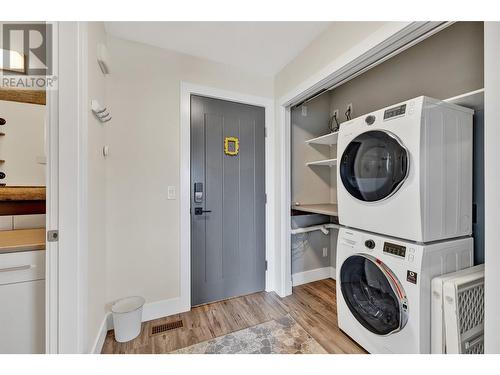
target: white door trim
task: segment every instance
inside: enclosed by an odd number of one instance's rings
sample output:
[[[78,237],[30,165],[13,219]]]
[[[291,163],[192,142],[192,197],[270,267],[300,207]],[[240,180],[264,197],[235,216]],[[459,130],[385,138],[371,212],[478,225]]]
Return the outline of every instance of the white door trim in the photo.
[[[47,164],[46,177],[46,230],[57,230],[59,226],[58,221],[58,146],[59,139],[58,128],[58,91],[55,90],[47,92],[46,101],[46,148]],[[46,242],[46,282],[45,286],[46,290],[45,307],[45,349],[46,353],[58,353],[58,278],[58,242]],[[58,57],[58,22],[51,23],[53,32],[53,56]],[[58,72],[58,58],[52,58],[54,72]]]
[[[282,297],[292,294],[291,253],[291,225],[290,212],[291,200],[290,129],[290,107],[310,97],[323,90],[336,87],[359,75],[450,25],[450,22],[392,22],[373,33],[360,43],[354,46],[325,68],[280,98],[277,102],[276,137],[276,144],[279,154],[277,162],[280,169],[278,190],[274,194],[281,197],[278,216],[280,228],[276,264],[280,265],[280,273],[275,290]]]
[[[47,211],[48,217],[47,228],[59,230],[59,242],[47,243],[46,298],[46,353],[81,353],[85,352],[86,308],[86,277],[87,273],[86,258],[87,235],[86,230],[87,215],[86,202],[86,108],[86,22],[56,22],[54,26],[54,43],[57,47],[54,61],[57,66],[58,84],[58,91],[49,92],[47,105],[49,109],[48,134],[48,184]]]
[[[274,191],[276,190],[274,177],[275,165],[273,149],[272,145],[275,144],[274,117],[274,99],[261,97],[209,87],[184,82],[180,83],[180,157],[181,161],[180,170],[180,249],[181,253],[180,260],[181,289],[180,293],[183,311],[188,311],[191,306],[190,238],[191,234],[190,201],[190,98],[192,94],[237,102],[245,104],[260,106],[265,108],[265,124],[267,131],[265,150],[266,154],[265,167],[265,180],[267,198],[266,213],[266,257],[268,264],[268,268],[266,272],[266,291],[274,291],[275,269],[274,243],[275,235],[275,214]]]

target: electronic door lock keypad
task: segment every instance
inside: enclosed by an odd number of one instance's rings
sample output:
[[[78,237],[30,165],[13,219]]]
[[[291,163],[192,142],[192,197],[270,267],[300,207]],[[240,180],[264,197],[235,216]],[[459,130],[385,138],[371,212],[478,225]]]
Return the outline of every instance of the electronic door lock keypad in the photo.
[[[203,199],[203,183],[199,182],[198,182],[194,184],[194,202],[197,203],[202,203]]]

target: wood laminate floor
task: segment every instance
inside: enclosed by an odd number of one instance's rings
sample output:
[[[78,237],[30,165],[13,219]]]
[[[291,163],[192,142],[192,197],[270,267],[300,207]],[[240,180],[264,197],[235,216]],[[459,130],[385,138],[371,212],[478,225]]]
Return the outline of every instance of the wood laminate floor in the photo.
[[[259,324],[289,314],[313,337],[330,353],[365,353],[365,351],[341,331],[337,325],[335,281],[331,279],[327,279],[298,286],[293,288],[293,294],[282,299],[275,293],[262,292],[195,307],[191,311],[143,323],[141,334],[135,339],[126,343],[115,342],[113,330],[107,333],[102,353],[107,354],[158,354],[165,353]],[[157,335],[150,335],[151,327],[159,324],[172,322],[183,320],[183,327],[174,329]]]

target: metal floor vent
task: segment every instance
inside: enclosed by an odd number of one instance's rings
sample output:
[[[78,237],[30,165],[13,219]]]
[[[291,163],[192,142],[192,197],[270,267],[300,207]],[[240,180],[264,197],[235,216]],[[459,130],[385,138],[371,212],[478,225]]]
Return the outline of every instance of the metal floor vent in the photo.
[[[160,334],[165,332],[171,330],[184,327],[183,326],[183,321],[182,320],[156,325],[151,327],[151,330],[150,334],[151,336]]]

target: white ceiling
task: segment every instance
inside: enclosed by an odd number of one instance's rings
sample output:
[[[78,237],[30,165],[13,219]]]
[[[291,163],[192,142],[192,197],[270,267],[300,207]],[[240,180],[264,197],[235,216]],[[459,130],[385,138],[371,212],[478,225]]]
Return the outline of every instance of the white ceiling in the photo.
[[[112,35],[122,38],[184,53],[201,58],[231,65],[255,73],[271,76],[278,72],[295,57],[321,33],[330,26],[332,22],[106,22],[106,31]]]

